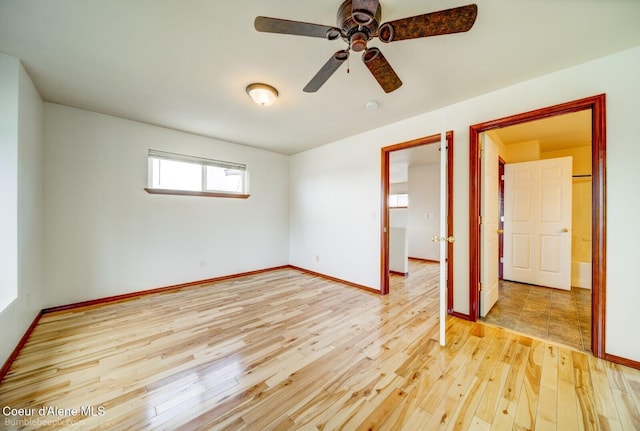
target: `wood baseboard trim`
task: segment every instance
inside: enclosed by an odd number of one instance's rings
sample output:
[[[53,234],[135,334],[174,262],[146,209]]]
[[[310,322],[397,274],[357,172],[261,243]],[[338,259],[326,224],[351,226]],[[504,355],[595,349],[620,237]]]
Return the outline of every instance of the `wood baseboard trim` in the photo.
[[[366,286],[351,282],[337,278],[303,268],[291,265],[287,267],[315,276],[320,277],[325,279],[343,284],[363,290],[372,293],[379,295],[381,294],[380,290],[379,290]]]
[[[605,354],[605,359],[611,362],[621,365],[640,370],[640,361],[636,361],[625,358],[610,354]]]
[[[476,320],[472,319],[470,315],[454,311],[449,311],[448,314],[455,317],[465,320],[470,321],[474,321]]]
[[[38,313],[13,351],[0,369],[0,383],[9,371],[13,362],[17,357],[37,325],[41,317],[45,314],[69,310],[79,308],[97,306],[104,304],[124,301],[151,294],[161,292],[166,292],[243,277],[283,269],[294,269],[312,275],[360,289],[373,294],[379,295],[381,291],[366,286],[344,280],[292,265],[285,265],[281,266],[268,268],[191,282],[108,297],[55,307],[47,308],[42,310]],[[636,369],[640,369],[640,362],[609,354],[605,354],[605,359],[611,362]],[[449,311],[449,315],[466,320],[472,320],[469,315],[453,311]]]
[[[408,257],[409,260],[413,260],[422,262],[433,263],[440,263],[440,261],[438,260],[427,259],[414,257]]]
[[[410,274],[408,273],[390,270],[389,273],[392,274],[393,274],[406,277]]]
[[[91,300],[43,309],[41,313],[46,314],[81,308],[103,305],[108,303],[121,302],[156,293],[167,292],[197,286],[214,283],[247,276],[254,275],[275,270],[288,268],[288,265],[262,269],[217,277],[157,288],[139,291]]]
[[[20,352],[28,340],[31,334],[35,328],[40,319],[44,312],[39,311],[34,319],[26,331],[13,351],[9,356],[5,362],[0,370],[0,384],[4,378],[9,371],[13,362],[18,356]]]
[[[121,302],[134,299],[146,295],[162,292],[167,292],[207,284],[268,272],[280,269],[290,268],[289,264],[276,267],[268,268],[212,278],[203,280],[190,282],[123,294],[59,306],[42,309],[38,313],[29,327],[11,354],[0,369],[0,383],[10,369],[13,362],[17,357],[35,328],[41,317],[45,314],[53,313],[88,307],[94,307],[110,303]]]

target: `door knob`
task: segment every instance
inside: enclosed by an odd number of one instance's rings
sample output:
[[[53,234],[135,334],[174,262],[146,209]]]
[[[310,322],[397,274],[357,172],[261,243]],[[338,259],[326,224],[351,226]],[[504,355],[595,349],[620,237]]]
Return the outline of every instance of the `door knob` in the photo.
[[[436,242],[445,241],[450,243],[454,243],[455,241],[455,237],[452,236],[446,237],[433,236],[432,238],[432,242]]]
[[[499,234],[503,234],[504,232],[504,230],[502,229],[498,229],[497,232]]]
[[[565,228],[562,229],[562,232],[566,233],[569,232],[569,229],[565,227]]]

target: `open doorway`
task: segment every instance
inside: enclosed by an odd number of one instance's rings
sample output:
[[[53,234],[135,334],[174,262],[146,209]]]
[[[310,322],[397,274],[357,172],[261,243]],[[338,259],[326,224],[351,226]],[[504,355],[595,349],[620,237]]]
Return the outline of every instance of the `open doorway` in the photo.
[[[485,322],[570,346],[583,351],[590,351],[591,321],[591,140],[592,130],[590,110],[582,110],[484,132],[481,136],[482,149],[482,187],[481,206],[483,218],[481,233],[481,266],[480,319]]]
[[[411,224],[417,227],[413,231],[419,230],[417,244],[410,246],[407,240],[407,256],[429,261],[445,262],[448,274],[448,288],[452,283],[452,260],[434,253],[433,244],[425,244],[432,241],[434,235],[439,236],[440,223],[437,223],[444,213],[447,234],[447,238],[453,238],[453,227],[451,222],[453,215],[453,198],[451,185],[453,181],[453,131],[446,133],[446,172],[444,184],[438,181],[439,191],[445,191],[446,208],[444,212],[433,206],[433,192],[427,204],[422,197],[416,213],[410,215],[407,204],[406,212],[401,208],[391,209],[390,196],[398,196],[402,200],[409,189],[409,168],[416,168],[422,177],[427,176],[433,178],[434,174],[428,165],[437,167],[436,177],[441,175],[441,152],[443,148],[440,135],[434,135],[382,148],[382,227],[381,250],[381,292],[384,296],[389,293],[389,272],[404,273],[398,266],[390,268],[390,229],[393,221],[394,226],[409,225],[409,218],[419,219],[424,218],[423,223],[415,222]],[[430,182],[419,178],[412,187],[416,189],[433,187]],[[448,242],[447,254],[452,253],[453,242]],[[416,226],[417,224],[429,225],[431,230]],[[396,215],[390,213],[399,209]]]
[[[481,150],[479,146],[483,134],[511,126],[572,113],[587,112],[591,120],[591,137],[592,149],[590,158],[592,207],[591,214],[591,244],[590,248],[591,272],[591,350],[596,357],[604,357],[605,289],[605,269],[606,265],[605,234],[605,163],[606,147],[605,124],[605,95],[592,97],[471,126],[470,131],[470,282],[470,320],[476,320],[479,313],[480,294],[482,247],[481,191],[483,186]]]
[[[408,270],[408,257],[428,256],[420,258],[424,261],[435,260],[439,270],[440,300],[440,342],[444,345],[444,323],[447,309],[451,312],[453,292],[453,228],[452,224],[453,210],[452,184],[453,178],[453,131],[448,131],[444,137],[438,134],[382,148],[381,160],[382,176],[381,275],[381,295],[390,294],[390,271],[404,275]],[[394,227],[400,228],[395,234],[407,237],[406,244],[394,240],[394,247],[406,255],[401,257],[399,266],[395,257],[394,268],[390,268],[391,224],[392,219],[389,198],[391,194],[392,184],[402,184],[397,180],[392,180],[392,171],[398,170],[393,165],[394,160],[401,170],[408,170],[412,159],[420,159],[419,154],[430,154],[430,163],[421,162],[422,165],[429,164],[437,168],[435,175],[439,176],[437,197],[438,205],[434,207],[433,192],[430,197],[431,209],[419,208],[412,215],[407,208],[406,215],[406,228],[410,227],[409,218],[419,219],[412,224],[419,229],[414,228],[414,235],[402,229],[402,214],[394,214]],[[432,181],[423,179],[425,170],[421,168],[422,172],[412,188],[433,190],[435,185]],[[439,250],[437,254],[425,254],[410,256],[409,249],[409,236],[420,237],[417,245],[410,247],[413,253],[433,253],[433,245],[427,242],[435,242]],[[401,185],[393,188],[396,195],[404,194]],[[409,202],[407,206],[411,207],[411,192],[407,183],[407,191]],[[429,172],[426,177],[433,178],[435,172]],[[429,229],[424,229],[425,225],[429,225]],[[400,175],[394,171],[393,176]],[[407,182],[410,183],[407,172]]]

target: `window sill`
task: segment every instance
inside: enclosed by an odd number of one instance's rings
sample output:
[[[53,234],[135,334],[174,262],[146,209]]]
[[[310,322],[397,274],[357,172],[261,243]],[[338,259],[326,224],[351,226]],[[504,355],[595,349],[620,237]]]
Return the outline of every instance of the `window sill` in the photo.
[[[145,191],[150,194],[177,195],[190,196],[213,197],[224,198],[228,198],[247,199],[251,196],[246,194],[226,193],[209,192],[178,190],[149,188],[144,188]]]

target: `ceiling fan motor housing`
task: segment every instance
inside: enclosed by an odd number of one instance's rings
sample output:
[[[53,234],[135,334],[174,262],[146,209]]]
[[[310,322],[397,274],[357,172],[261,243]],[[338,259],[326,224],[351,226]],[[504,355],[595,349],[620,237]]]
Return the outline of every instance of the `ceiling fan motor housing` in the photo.
[[[381,18],[381,9],[380,4],[378,4],[375,16],[372,16],[368,10],[358,10],[354,11],[352,7],[352,0],[346,0],[341,5],[337,13],[337,26],[342,30],[342,38],[349,44],[351,49],[357,52],[365,50],[367,43],[377,31]]]

